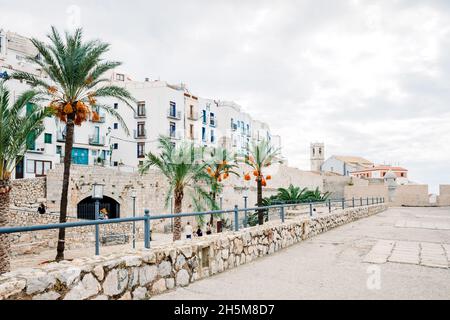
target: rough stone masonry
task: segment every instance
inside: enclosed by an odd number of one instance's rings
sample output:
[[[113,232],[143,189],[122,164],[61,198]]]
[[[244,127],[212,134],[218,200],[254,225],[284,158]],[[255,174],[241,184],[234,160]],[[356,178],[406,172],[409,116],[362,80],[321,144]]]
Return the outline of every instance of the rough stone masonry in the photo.
[[[338,212],[312,218],[296,218],[283,223],[279,222],[270,222],[265,225],[211,236],[188,242],[180,242],[151,249],[100,257],[78,259],[50,264],[44,267],[19,270],[0,276],[0,299],[67,300],[142,300],[174,288],[187,286],[194,281],[214,275],[250,262],[256,259],[270,254],[336,227],[387,210],[386,204],[363,207],[351,208]]]

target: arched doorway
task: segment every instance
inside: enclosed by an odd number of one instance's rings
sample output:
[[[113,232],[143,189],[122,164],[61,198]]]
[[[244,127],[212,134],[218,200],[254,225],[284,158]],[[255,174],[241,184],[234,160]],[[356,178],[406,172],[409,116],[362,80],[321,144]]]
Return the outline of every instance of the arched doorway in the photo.
[[[95,220],[95,200],[93,200],[91,196],[81,201],[77,206],[77,218],[85,220]],[[120,218],[120,204],[116,201],[110,197],[104,196],[100,203],[100,210],[105,207],[109,214],[109,219],[113,219]]]

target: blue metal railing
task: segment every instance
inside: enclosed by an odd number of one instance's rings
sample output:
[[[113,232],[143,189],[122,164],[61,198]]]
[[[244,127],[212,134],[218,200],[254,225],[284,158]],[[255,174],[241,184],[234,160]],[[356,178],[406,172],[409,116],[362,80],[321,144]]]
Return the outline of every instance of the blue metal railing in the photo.
[[[240,208],[236,205],[233,209],[225,210],[219,210],[204,212],[183,213],[173,214],[160,214],[150,216],[150,212],[147,208],[144,213],[144,216],[136,217],[113,219],[73,222],[43,225],[38,225],[18,227],[10,227],[0,228],[0,234],[9,234],[41,231],[45,230],[62,229],[80,227],[95,226],[95,249],[96,255],[99,255],[99,226],[103,225],[115,224],[144,221],[144,247],[150,250],[151,234],[151,220],[155,220],[177,218],[215,215],[230,214],[234,214],[234,231],[239,231],[240,227],[239,213],[243,212],[245,214],[242,225],[246,228],[248,224],[248,213],[253,211],[257,213],[261,211],[268,211],[271,209],[279,209],[279,218],[284,224],[285,220],[285,209],[290,207],[309,206],[309,213],[310,217],[314,216],[315,208],[320,206],[328,208],[329,213],[332,213],[333,204],[340,209],[373,205],[385,203],[385,199],[377,197],[358,198],[334,200],[329,200],[317,202],[286,203],[260,207],[246,208],[248,207]]]

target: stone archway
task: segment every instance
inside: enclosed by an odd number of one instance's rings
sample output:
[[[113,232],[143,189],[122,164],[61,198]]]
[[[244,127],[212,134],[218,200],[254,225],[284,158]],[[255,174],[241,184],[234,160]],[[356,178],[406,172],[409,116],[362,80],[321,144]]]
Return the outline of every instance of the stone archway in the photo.
[[[77,208],[77,218],[85,220],[95,220],[95,200],[93,200],[91,196],[78,203]],[[105,195],[100,202],[100,210],[105,207],[108,212],[110,219],[115,219],[120,218],[120,203],[113,199]]]

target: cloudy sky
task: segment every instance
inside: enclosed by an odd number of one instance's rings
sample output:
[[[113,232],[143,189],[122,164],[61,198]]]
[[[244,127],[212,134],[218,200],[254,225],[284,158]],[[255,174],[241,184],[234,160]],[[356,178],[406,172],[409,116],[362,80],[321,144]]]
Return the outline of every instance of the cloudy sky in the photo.
[[[53,1],[0,0],[0,27],[29,36],[44,37],[52,24],[64,29],[80,22],[88,38],[97,37],[112,44],[111,57],[124,62],[124,68],[136,79],[161,79],[174,83],[185,82],[191,91],[203,97],[236,101],[255,117],[269,123],[273,132],[282,136],[285,154],[291,164],[309,170],[309,143],[315,141],[325,142],[327,155],[359,155],[378,163],[399,164],[408,168],[413,181],[431,184],[431,191],[436,192],[438,183],[450,183],[450,1],[446,0],[357,0],[265,1],[261,0],[185,1],[116,1]]]

